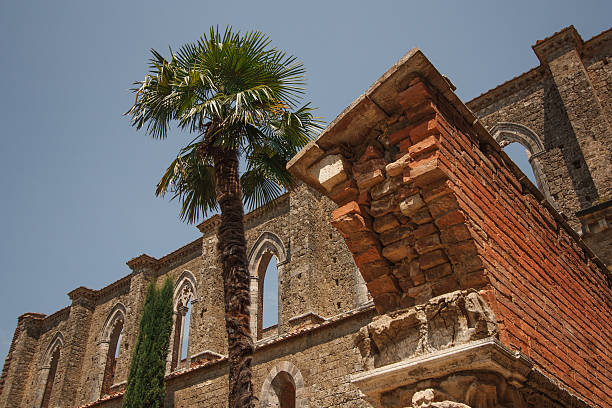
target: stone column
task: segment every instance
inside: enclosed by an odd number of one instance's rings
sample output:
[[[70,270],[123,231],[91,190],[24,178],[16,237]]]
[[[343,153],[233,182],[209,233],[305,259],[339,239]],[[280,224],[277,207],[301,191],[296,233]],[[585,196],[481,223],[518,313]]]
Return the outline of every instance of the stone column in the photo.
[[[590,176],[597,191],[598,197],[590,197],[590,204],[599,199],[612,199],[612,128],[602,108],[601,103],[592,84],[581,58],[583,42],[573,25],[548,38],[538,42],[532,47],[543,65],[548,67],[560,96],[569,120],[588,169],[586,177]],[[586,179],[582,184],[591,181]],[[576,162],[575,166],[582,165]]]

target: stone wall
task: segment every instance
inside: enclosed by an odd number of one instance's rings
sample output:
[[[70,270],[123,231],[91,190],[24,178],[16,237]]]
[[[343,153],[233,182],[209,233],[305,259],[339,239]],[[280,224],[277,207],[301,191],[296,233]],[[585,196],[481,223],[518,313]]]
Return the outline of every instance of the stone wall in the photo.
[[[610,273],[573,230],[579,230],[602,258],[607,259],[612,222],[608,165],[611,72],[609,66],[612,30],[584,43],[571,27],[533,46],[543,64],[469,103],[481,121],[456,97],[452,84],[416,49],[409,52],[291,161],[288,168],[307,184],[244,216],[251,278],[251,323],[255,344],[253,385],[261,408],[278,408],[284,388],[295,398],[295,407],[380,407],[515,408],[608,406],[612,388],[612,339],[607,326],[611,320],[612,279]],[[167,407],[217,407],[226,405],[227,368],[222,279],[216,251],[219,217],[215,215],[198,226],[203,236],[159,259],[143,254],[127,262],[133,273],[98,291],[80,287],[69,293],[71,305],[49,316],[31,313],[20,316],[0,380],[0,407],[41,407],[46,388],[50,407],[120,407],[148,283],[171,279],[175,286],[175,324],[167,366]],[[277,257],[279,286],[278,326],[261,326],[261,289],[269,258]],[[528,147],[540,190],[531,184],[497,144],[517,140]],[[117,325],[124,327],[109,395],[101,392]],[[189,298],[192,310],[187,355],[177,360],[183,312]],[[54,378],[52,360],[58,349],[60,353]]]
[[[532,47],[541,62],[540,66],[507,82],[467,103],[497,141],[502,143],[519,142],[527,148],[539,188],[553,205],[568,218],[568,222],[578,232],[584,232],[586,226],[576,213],[612,199],[612,67],[612,30],[608,30],[584,43],[572,25],[544,40],[539,41]],[[596,247],[597,254],[610,266],[612,260],[606,252],[602,252]]]
[[[10,355],[5,364],[0,406],[28,406],[40,404],[49,370],[45,366],[50,344],[61,335],[60,357],[48,406],[80,406],[101,399],[112,405],[118,400],[101,394],[104,377],[110,375],[106,369],[111,341],[112,326],[119,320],[124,325],[110,393],[117,396],[124,389],[129,367],[129,362],[138,333],[139,320],[148,283],[152,280],[160,286],[167,277],[175,284],[175,307],[181,294],[182,283],[189,281],[192,312],[188,344],[187,356],[172,366],[172,349],[168,359],[169,387],[177,387],[177,395],[188,395],[192,392],[179,384],[194,375],[176,376],[176,372],[214,362],[222,365],[227,352],[221,275],[216,252],[218,215],[199,225],[203,237],[159,259],[143,255],[128,261],[132,274],[98,291],[80,287],[69,294],[72,300],[71,306],[51,316],[27,314],[20,318]],[[292,333],[321,325],[330,319],[365,305],[369,301],[363,281],[343,240],[329,222],[330,213],[334,206],[328,199],[306,187],[302,186],[267,206],[248,214],[245,219],[250,268],[254,289],[264,277],[257,272],[265,269],[265,263],[272,255],[278,258],[279,284],[279,326],[267,329],[257,325],[261,312],[259,297],[254,297],[252,308],[254,334],[259,346],[270,349],[269,343]],[[171,348],[181,345],[172,337]],[[268,375],[258,369],[261,376]]]

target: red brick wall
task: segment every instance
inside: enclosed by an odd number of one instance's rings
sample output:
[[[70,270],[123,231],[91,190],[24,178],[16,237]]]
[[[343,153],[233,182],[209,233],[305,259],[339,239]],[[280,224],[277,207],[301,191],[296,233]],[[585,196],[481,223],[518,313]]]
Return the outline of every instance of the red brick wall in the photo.
[[[485,266],[484,273],[490,283],[483,291],[495,312],[500,324],[500,338],[502,342],[526,354],[545,372],[555,377],[596,406],[609,406],[612,393],[612,341],[610,327],[612,320],[612,293],[609,275],[576,240],[566,225],[562,225],[549,208],[541,204],[533,194],[525,189],[512,169],[513,165],[497,146],[479,142],[471,127],[454,121],[458,126],[447,132],[440,132],[440,148],[441,162],[450,176],[457,199]]]

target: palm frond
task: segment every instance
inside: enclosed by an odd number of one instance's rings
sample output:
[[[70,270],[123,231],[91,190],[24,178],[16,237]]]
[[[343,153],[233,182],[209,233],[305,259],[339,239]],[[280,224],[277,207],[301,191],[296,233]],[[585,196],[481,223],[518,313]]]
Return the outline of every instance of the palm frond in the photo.
[[[173,194],[171,200],[178,199],[181,203],[180,218],[194,224],[199,218],[217,210],[215,173],[212,165],[199,153],[200,143],[196,142],[184,148],[168,167],[157,186],[156,191],[157,196],[163,196],[168,192]]]
[[[261,32],[253,31],[243,34],[228,27],[224,30],[213,27],[195,43],[187,43],[174,51],[170,49],[169,60],[152,48],[148,74],[131,90],[137,95],[134,104],[126,114],[130,116],[132,125],[156,138],[165,139],[173,122],[182,128],[198,135],[200,142],[212,143],[222,149],[235,149],[248,163],[243,186],[245,200],[252,204],[261,204],[293,185],[289,174],[285,169],[286,162],[322,128],[321,121],[312,114],[313,109],[308,105],[297,107],[305,87],[304,68],[300,61],[272,46],[269,38]],[[214,173],[211,165],[192,143],[181,151],[165,172],[156,190],[157,196],[170,192],[182,202],[181,217],[194,223],[198,216],[214,210],[217,205],[214,194]],[[209,123],[214,123],[215,133],[206,133]]]

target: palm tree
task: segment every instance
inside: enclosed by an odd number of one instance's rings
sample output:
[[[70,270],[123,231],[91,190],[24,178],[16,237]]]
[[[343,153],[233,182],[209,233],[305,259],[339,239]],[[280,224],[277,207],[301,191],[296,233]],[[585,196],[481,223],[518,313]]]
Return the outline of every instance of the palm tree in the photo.
[[[294,182],[285,167],[288,160],[311,139],[320,126],[308,104],[298,108],[297,104],[303,92],[304,68],[297,59],[271,47],[269,38],[260,32],[249,32],[244,36],[228,27],[223,33],[212,27],[209,35],[201,37],[198,42],[184,45],[175,53],[171,49],[169,61],[156,51],[151,49],[150,71],[142,82],[136,82],[136,101],[127,114],[138,129],[145,127],[148,134],[155,138],[164,139],[173,121],[181,128],[195,134],[195,138],[183,148],[168,168],[157,186],[156,196],[171,192],[182,204],[180,215],[182,219],[193,222],[219,208],[221,215],[217,247],[223,275],[226,326],[228,341],[229,379],[228,407],[254,407],[254,400],[251,379],[251,364],[253,344],[249,323],[249,278],[243,220],[243,201],[250,206],[260,206],[279,196],[285,188],[293,188]],[[242,160],[247,165],[241,176],[238,163]]]

